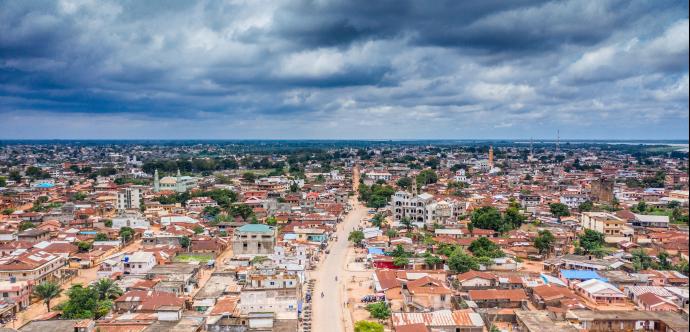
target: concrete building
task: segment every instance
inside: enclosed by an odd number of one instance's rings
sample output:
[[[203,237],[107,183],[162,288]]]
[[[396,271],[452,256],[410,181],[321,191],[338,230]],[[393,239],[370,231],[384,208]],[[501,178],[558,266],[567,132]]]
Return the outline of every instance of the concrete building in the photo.
[[[117,196],[117,210],[121,211],[133,209],[139,209],[141,204],[142,193],[140,189],[136,187],[128,187],[119,190]]]
[[[164,191],[185,192],[191,189],[196,187],[198,182],[198,178],[194,177],[186,176],[182,176],[179,169],[175,177],[169,176],[164,177],[161,179],[159,179],[159,175],[157,169],[154,174],[154,191],[157,192]]]
[[[583,228],[593,230],[602,233],[606,236],[618,237],[623,235],[623,232],[626,221],[612,214],[603,212],[583,212],[581,218],[581,224]]]
[[[269,255],[274,253],[274,248],[276,240],[276,233],[273,227],[261,224],[247,224],[235,230],[232,241],[233,254],[238,255]]]

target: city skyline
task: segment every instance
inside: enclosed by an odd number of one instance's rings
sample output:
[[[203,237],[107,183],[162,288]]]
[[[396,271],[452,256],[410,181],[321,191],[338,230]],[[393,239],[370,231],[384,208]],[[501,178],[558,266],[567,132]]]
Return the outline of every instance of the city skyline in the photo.
[[[682,140],[688,139],[688,3],[671,1],[520,1],[507,4],[502,1],[426,3],[415,1],[385,1],[374,4],[357,1],[148,2],[106,1],[26,1],[0,4],[0,139],[497,139],[555,139],[559,129],[561,139]]]

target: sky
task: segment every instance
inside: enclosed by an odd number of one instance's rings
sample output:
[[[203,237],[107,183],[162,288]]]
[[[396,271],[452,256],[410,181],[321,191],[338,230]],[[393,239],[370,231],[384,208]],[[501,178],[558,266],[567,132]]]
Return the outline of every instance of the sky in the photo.
[[[555,138],[559,129],[561,139],[688,139],[688,1],[640,1],[596,0],[554,1],[502,0],[458,1],[360,0],[142,1],[76,0],[46,1],[0,1],[0,139],[115,139],[257,139],[426,139]]]

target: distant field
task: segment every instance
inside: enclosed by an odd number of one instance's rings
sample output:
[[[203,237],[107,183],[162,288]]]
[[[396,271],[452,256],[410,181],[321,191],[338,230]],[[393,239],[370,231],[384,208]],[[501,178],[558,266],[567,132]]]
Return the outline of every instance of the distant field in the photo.
[[[175,263],[176,262],[191,262],[196,261],[201,263],[205,263],[214,258],[212,254],[180,254],[174,258]]]

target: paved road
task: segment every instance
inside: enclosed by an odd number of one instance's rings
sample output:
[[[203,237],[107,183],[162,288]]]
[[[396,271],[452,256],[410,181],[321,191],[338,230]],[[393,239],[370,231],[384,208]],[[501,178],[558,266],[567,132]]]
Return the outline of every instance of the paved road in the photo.
[[[350,231],[357,226],[359,222],[367,213],[367,208],[358,202],[355,195],[350,201],[353,208],[338,227],[336,232],[338,240],[329,246],[330,253],[314,272],[310,273],[310,277],[316,279],[313,301],[312,331],[326,331],[333,332],[350,331],[354,329],[347,310],[344,305],[347,298],[344,288],[348,274],[345,270],[349,243],[347,239]],[[353,172],[353,186],[356,192],[359,182],[359,171],[356,166]],[[324,297],[319,297],[323,291]],[[334,280],[337,275],[338,281]]]
[[[316,280],[313,304],[313,318],[312,323],[313,331],[327,331],[336,332],[352,330],[351,323],[346,315],[344,287],[347,276],[345,269],[348,246],[347,238],[349,233],[366,214],[367,209],[359,203],[354,202],[354,209],[348,214],[343,222],[338,226],[337,235],[338,240],[330,245],[330,253],[315,271],[309,275]],[[323,291],[324,297],[319,297]],[[337,275],[338,281],[334,280]]]

